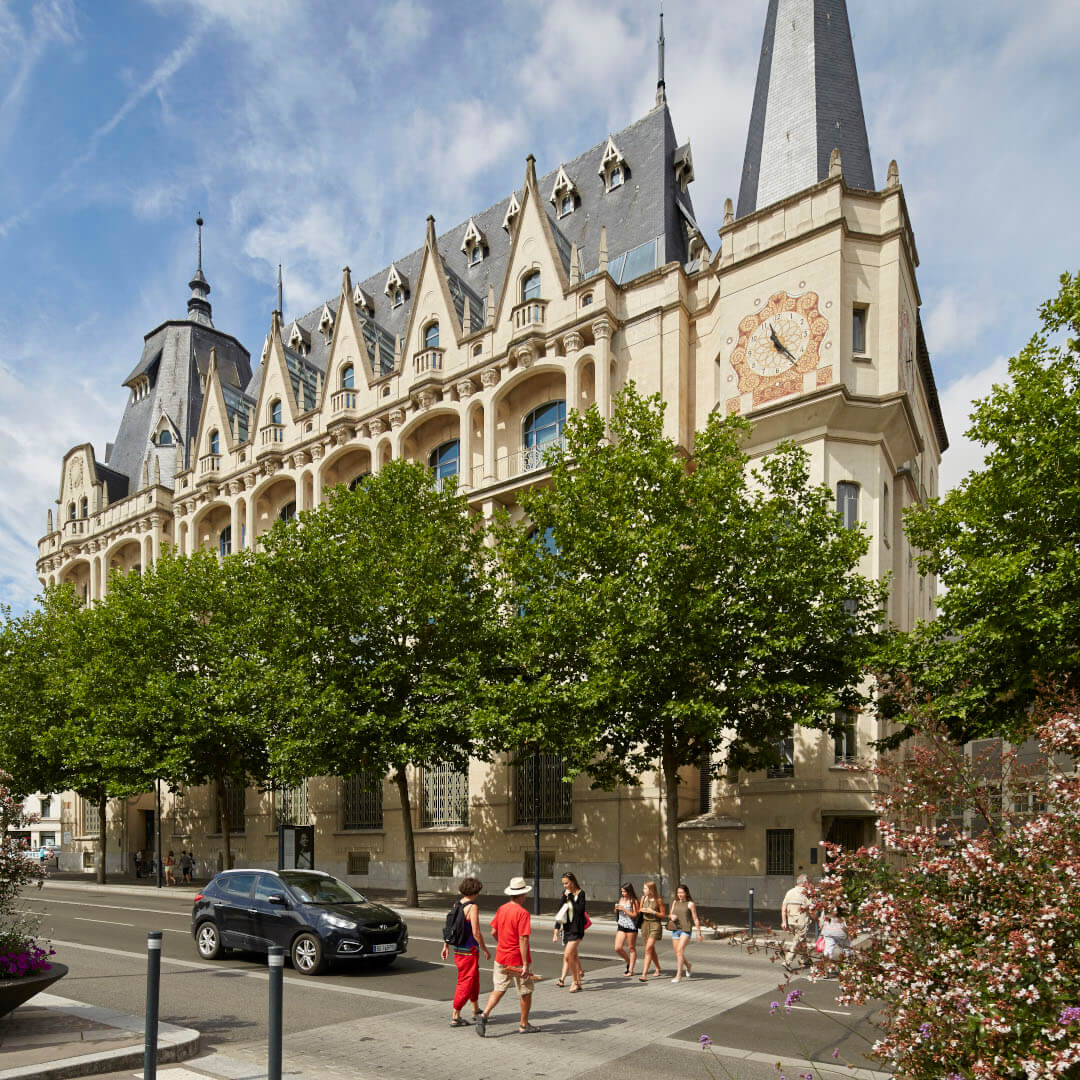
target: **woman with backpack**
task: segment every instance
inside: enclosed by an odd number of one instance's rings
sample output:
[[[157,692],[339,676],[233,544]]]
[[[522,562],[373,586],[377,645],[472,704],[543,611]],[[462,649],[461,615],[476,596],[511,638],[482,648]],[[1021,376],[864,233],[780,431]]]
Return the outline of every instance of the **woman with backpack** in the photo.
[[[443,931],[444,943],[441,955],[445,961],[452,948],[458,972],[457,983],[453,1000],[450,1026],[457,1028],[469,1026],[467,1021],[461,1017],[461,1010],[467,1001],[471,1002],[474,1019],[480,1011],[478,1003],[479,989],[479,950],[483,950],[486,959],[491,960],[491,955],[484,941],[478,918],[478,897],[483,887],[482,882],[474,877],[466,877],[459,884],[460,897],[448,913]]]

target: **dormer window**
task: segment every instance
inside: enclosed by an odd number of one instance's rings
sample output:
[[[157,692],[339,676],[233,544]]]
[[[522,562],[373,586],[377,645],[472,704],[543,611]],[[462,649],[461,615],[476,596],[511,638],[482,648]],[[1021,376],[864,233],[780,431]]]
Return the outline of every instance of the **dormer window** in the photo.
[[[622,186],[628,175],[628,170],[623,155],[616,145],[611,137],[608,138],[598,171],[604,183],[606,192]]]
[[[328,306],[324,304],[318,328],[328,343],[332,339],[334,320],[333,315]]]
[[[158,446],[169,446],[173,445],[172,433],[167,429],[163,429],[158,436]]]
[[[478,265],[484,258],[486,253],[486,237],[471,218],[464,234],[461,250],[465,253],[470,266]]]
[[[424,331],[424,349],[434,349],[439,347],[439,323],[436,321],[429,324]]]
[[[288,341],[289,347],[301,355],[306,357],[310,351],[311,342],[309,333],[300,326],[298,322],[294,320],[290,330]],[[324,312],[328,314],[327,310],[324,306]],[[324,325],[320,323],[320,330]],[[332,318],[330,321],[332,327]]]
[[[276,399],[270,403],[269,410],[270,423],[276,425],[282,424],[282,404],[280,399]]]
[[[407,295],[409,286],[407,278],[397,270],[395,265],[391,264],[384,290],[385,294],[391,298],[394,307],[400,306],[404,301]]]
[[[514,220],[520,211],[520,205],[516,197],[516,193],[512,193],[502,224],[502,228],[508,232],[510,231]]]
[[[675,150],[673,157],[673,166],[675,179],[684,193],[689,183],[694,180],[694,171],[690,144],[687,142]]]
[[[220,442],[219,433],[216,429],[211,431],[208,437],[208,452],[211,454],[216,455],[220,453]]]
[[[348,364],[342,369],[341,376],[341,389],[354,389],[354,365]]]
[[[577,205],[577,193],[575,185],[565,172],[564,168],[560,165],[551,194],[550,200],[558,209],[559,218],[573,212]]]
[[[522,302],[539,299],[541,290],[541,274],[539,270],[534,270],[526,275],[522,280],[521,293],[521,298]]]
[[[352,298],[355,306],[362,312],[372,317],[374,313],[374,303],[373,299],[359,284],[354,287]]]

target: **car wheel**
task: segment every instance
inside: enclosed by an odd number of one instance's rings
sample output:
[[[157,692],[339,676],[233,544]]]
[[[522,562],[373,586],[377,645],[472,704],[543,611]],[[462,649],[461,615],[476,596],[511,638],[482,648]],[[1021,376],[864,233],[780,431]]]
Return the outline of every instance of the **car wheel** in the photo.
[[[372,965],[379,968],[387,968],[394,964],[398,957],[395,955],[382,956],[373,958],[368,962]]]
[[[302,975],[317,975],[323,970],[324,962],[323,952],[320,940],[313,933],[302,933],[293,942],[291,949],[291,958],[294,969]]]
[[[198,925],[195,936],[198,954],[204,959],[213,960],[221,958],[226,950],[222,946],[218,929],[215,923],[211,921],[204,921]]]

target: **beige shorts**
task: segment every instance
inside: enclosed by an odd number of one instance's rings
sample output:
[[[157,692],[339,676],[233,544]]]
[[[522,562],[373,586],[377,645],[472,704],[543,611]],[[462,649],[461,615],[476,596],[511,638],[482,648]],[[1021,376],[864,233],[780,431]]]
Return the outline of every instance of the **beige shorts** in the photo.
[[[494,965],[493,988],[495,992],[504,993],[509,990],[510,986],[514,985],[520,997],[532,995],[534,984],[533,980],[524,978],[514,973],[515,969],[506,967],[496,961]]]

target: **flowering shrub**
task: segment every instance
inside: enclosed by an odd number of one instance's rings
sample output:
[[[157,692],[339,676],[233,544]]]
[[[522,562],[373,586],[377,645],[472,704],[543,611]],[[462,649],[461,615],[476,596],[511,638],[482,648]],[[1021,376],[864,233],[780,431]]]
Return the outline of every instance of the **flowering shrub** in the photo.
[[[849,908],[848,934],[866,936],[851,956],[839,964],[840,1003],[859,1004],[873,998],[884,1002],[882,1033],[871,1053],[908,1077],[986,1080],[1021,1077],[1033,1079],[1080,1075],[1080,779],[1074,773],[1080,753],[1080,709],[1074,696],[1063,705],[1045,708],[1037,717],[1042,760],[1030,768],[1021,767],[1013,753],[970,760],[925,718],[919,718],[924,734],[903,760],[893,758],[878,767],[887,783],[878,804],[882,845],[851,852],[833,848],[829,873],[809,889],[816,914],[840,905]],[[967,833],[956,825],[962,809],[974,823]],[[819,961],[818,975],[832,964]]]
[[[45,876],[37,860],[27,858],[19,843],[7,833],[7,827],[25,824],[21,801],[15,798],[9,785],[10,775],[0,770],[0,852],[0,977],[22,976],[50,968],[48,957],[53,952],[39,947],[33,937],[34,923],[16,909],[16,900],[21,890],[29,886],[40,886]]]

